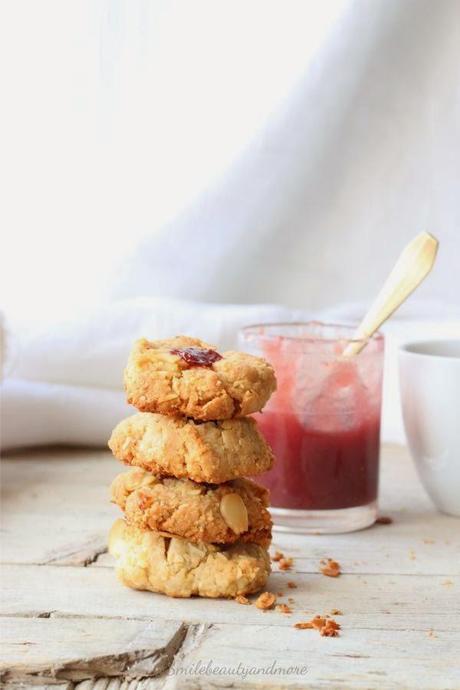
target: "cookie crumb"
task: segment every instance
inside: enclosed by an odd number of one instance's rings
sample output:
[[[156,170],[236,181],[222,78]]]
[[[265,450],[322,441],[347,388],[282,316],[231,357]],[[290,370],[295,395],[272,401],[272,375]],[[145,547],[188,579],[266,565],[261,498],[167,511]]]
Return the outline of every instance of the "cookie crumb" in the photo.
[[[292,612],[292,610],[288,605],[284,604],[280,604],[276,606],[276,610],[284,614],[291,614]]]
[[[275,552],[272,556],[272,561],[277,562],[284,558],[284,554],[283,553],[279,551],[275,551]]]
[[[316,615],[310,621],[297,623],[293,626],[298,629],[317,629],[321,636],[331,637],[335,637],[339,635],[339,631],[341,627],[335,620],[318,615]]]
[[[281,592],[277,592],[276,594],[278,597],[282,597],[284,596],[284,592],[280,591]]]
[[[311,619],[312,627],[319,630],[326,624],[326,620],[323,616],[317,615]]]
[[[288,588],[292,589],[296,589],[297,588],[297,584],[296,583],[292,581],[288,581],[287,584]]]
[[[333,615],[343,615],[343,613],[340,609],[334,608],[335,609],[331,609],[330,614]]]
[[[320,635],[328,637],[335,637],[339,635],[340,626],[337,622],[332,619],[330,619],[326,621],[326,623],[320,630]]]
[[[235,599],[236,602],[243,605],[250,605],[251,603],[248,598],[242,595],[238,595]]]
[[[423,541],[423,543],[428,544],[434,544],[435,542],[435,540],[430,538],[424,538]]]
[[[409,559],[412,560],[416,560],[416,555],[413,549],[410,549],[409,552]]]
[[[450,579],[447,579],[440,583],[444,586],[453,586],[454,582]]]
[[[293,564],[293,558],[289,558],[283,557],[279,560],[279,569],[282,570],[290,570]]]
[[[263,610],[267,610],[272,608],[276,602],[276,594],[269,592],[263,592],[258,598],[255,603],[256,607]]]
[[[295,602],[294,598],[290,597],[288,597],[288,602],[289,604],[293,604]]]
[[[375,520],[375,524],[388,525],[393,523],[393,519],[391,517],[387,516],[380,516]]]
[[[323,575],[330,577],[338,577],[341,572],[340,564],[336,561],[330,558],[326,559],[322,559],[320,562],[320,570]]]

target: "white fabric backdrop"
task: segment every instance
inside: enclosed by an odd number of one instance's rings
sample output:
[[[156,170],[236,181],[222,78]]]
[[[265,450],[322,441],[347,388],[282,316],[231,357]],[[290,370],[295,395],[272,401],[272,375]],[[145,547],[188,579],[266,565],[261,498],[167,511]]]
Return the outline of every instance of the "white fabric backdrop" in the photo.
[[[303,311],[268,305],[216,305],[161,298],[140,298],[121,301],[93,310],[80,319],[41,324],[31,328],[30,321],[7,321],[6,380],[3,385],[2,428],[2,443],[4,448],[50,443],[105,445],[111,430],[120,419],[135,411],[125,403],[122,388],[122,373],[132,340],[143,335],[162,338],[179,332],[191,335],[199,335],[223,349],[236,347],[238,329],[250,323],[307,319],[313,315]],[[412,304],[411,318],[395,319],[385,326],[386,354],[382,436],[385,441],[404,441],[397,374],[397,348],[401,341],[431,337],[460,337],[460,320],[448,320],[448,312],[439,307],[437,318],[425,316],[433,313],[433,306]],[[363,312],[364,304],[357,304],[326,310],[314,315],[333,322],[355,322]]]
[[[417,296],[425,305],[420,312],[409,305],[390,328],[407,335],[458,334],[460,295],[458,284],[460,209],[459,138],[460,106],[460,4],[455,0],[378,0],[183,2],[136,0],[19,0],[2,5],[0,25],[4,95],[2,111],[2,241],[0,287],[7,334],[8,357],[2,407],[5,445],[57,441],[103,443],[111,424],[126,412],[122,402],[121,371],[130,339],[141,333],[153,337],[186,331],[220,343],[234,339],[237,327],[247,322],[323,312],[357,318],[375,293],[403,245],[422,228],[435,233],[442,242],[437,267]],[[387,406],[394,414],[385,427],[388,438],[402,435],[393,385]],[[357,301],[362,305],[342,312],[333,305]],[[261,303],[282,304],[286,307],[249,306]]]

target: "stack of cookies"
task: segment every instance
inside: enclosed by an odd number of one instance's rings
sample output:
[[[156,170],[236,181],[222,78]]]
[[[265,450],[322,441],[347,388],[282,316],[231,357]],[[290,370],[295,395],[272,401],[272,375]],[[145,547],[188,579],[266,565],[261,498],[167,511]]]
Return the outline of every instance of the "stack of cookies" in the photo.
[[[125,386],[129,403],[140,411],[122,422],[113,431],[109,445],[115,457],[133,467],[115,478],[111,488],[112,500],[124,511],[124,518],[116,521],[109,535],[109,550],[116,557],[118,578],[127,586],[177,596],[234,597],[258,591],[265,585],[271,567],[267,549],[272,538],[267,490],[245,477],[259,474],[271,468],[274,457],[252,418],[245,416],[261,410],[277,386],[273,369],[264,359],[237,352],[219,353],[201,340],[180,336],[168,340],[150,341],[143,339],[135,342],[125,373]]]

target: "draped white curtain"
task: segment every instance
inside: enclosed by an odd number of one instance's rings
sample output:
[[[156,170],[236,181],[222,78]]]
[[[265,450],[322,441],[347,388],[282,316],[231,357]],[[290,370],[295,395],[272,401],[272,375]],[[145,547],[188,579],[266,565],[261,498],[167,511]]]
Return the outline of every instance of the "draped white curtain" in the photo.
[[[102,443],[114,418],[123,414],[120,373],[130,340],[141,332],[151,337],[186,331],[217,342],[233,340],[238,326],[255,320],[325,313],[358,317],[377,290],[403,245],[423,228],[435,233],[442,242],[436,269],[417,294],[424,307],[409,306],[402,311],[418,333],[458,333],[460,294],[457,281],[460,257],[460,3],[456,0],[248,0],[182,0],[18,0],[1,5],[0,38],[2,90],[1,127],[1,302],[7,346],[3,406],[9,445],[57,440]],[[34,417],[27,434],[18,420],[19,411]],[[336,306],[359,301],[358,309]]]

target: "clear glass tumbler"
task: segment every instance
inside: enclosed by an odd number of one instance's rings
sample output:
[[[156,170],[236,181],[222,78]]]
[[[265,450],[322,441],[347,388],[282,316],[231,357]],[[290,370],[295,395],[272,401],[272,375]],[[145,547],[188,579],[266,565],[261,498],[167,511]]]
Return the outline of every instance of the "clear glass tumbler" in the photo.
[[[382,334],[374,335],[360,354],[348,358],[341,356],[347,344],[353,341],[354,326],[348,326],[311,322],[287,324],[265,324],[246,327],[239,332],[239,345],[242,350],[264,357],[274,365],[279,387],[262,412],[255,416],[262,432],[273,449],[276,459],[273,469],[256,479],[271,490],[271,508],[276,530],[303,533],[338,533],[361,529],[372,524],[377,516],[381,404],[384,343]]]

